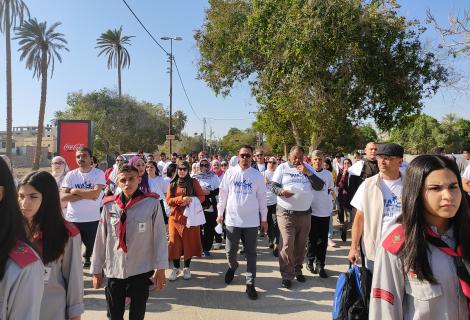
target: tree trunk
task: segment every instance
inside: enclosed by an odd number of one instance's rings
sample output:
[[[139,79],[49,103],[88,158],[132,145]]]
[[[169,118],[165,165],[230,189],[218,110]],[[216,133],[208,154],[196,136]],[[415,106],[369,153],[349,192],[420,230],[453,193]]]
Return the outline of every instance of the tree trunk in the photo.
[[[47,90],[48,65],[47,62],[47,52],[43,50],[41,58],[41,79],[42,77],[41,86],[41,92],[39,112],[38,125],[38,130],[37,137],[36,148],[33,165],[32,170],[38,170],[40,165],[40,161],[42,141],[44,129],[44,121],[46,104]]]
[[[292,131],[295,141],[296,145],[301,146],[302,146],[302,140],[299,133],[297,128],[294,122],[294,121],[291,120]]]
[[[12,81],[11,58],[11,41],[10,30],[11,26],[10,15],[10,0],[6,0],[5,3],[5,7],[4,11],[5,17],[5,25],[6,57],[6,96],[7,100],[6,113],[6,154],[12,162],[12,125]]]
[[[311,147],[310,145],[311,150],[317,150],[319,146],[324,139],[322,135],[317,133],[312,133],[310,141],[311,143]]]
[[[119,48],[118,55],[118,88],[118,94],[120,98],[122,94],[121,85],[121,62],[122,58],[121,57],[121,52]]]

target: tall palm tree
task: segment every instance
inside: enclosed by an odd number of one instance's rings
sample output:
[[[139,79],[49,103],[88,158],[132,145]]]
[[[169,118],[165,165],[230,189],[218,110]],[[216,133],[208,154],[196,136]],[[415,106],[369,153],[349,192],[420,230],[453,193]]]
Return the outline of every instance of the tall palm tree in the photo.
[[[66,46],[67,42],[63,34],[54,30],[62,23],[58,22],[54,23],[50,28],[47,28],[47,22],[38,22],[35,18],[27,21],[19,28],[14,39],[18,39],[20,48],[17,50],[21,52],[20,61],[26,58],[26,68],[33,71],[33,77],[37,77],[38,80],[41,79],[41,92],[39,112],[37,141],[33,165],[33,170],[39,169],[41,149],[44,127],[44,120],[47,92],[48,69],[51,67],[51,78],[53,74],[55,65],[55,59],[62,63],[62,58],[59,53],[60,50],[64,50],[69,51]]]
[[[97,45],[98,46],[94,47],[100,50],[98,57],[104,54],[108,57],[107,64],[108,69],[117,68],[118,72],[118,92],[120,98],[122,94],[121,85],[121,68],[129,67],[130,63],[130,56],[128,51],[124,45],[131,45],[130,40],[133,36],[126,36],[122,35],[122,26],[118,29],[111,30],[110,29],[100,35],[100,36],[96,41]]]
[[[6,122],[7,133],[6,140],[6,154],[11,160],[12,140],[12,80],[11,57],[11,29],[22,25],[25,16],[29,17],[29,10],[23,0],[0,0],[0,32],[5,33],[6,64],[6,95],[7,99]]]

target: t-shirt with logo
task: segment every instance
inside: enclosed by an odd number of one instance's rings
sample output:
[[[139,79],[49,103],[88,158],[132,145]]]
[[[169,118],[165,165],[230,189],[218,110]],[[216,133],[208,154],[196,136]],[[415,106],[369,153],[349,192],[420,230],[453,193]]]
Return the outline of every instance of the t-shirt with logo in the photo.
[[[384,200],[383,201],[384,206],[383,211],[381,235],[382,237],[389,232],[389,227],[396,223],[396,220],[401,213],[402,178],[394,180],[386,180],[380,179],[380,188],[382,192]],[[364,193],[365,187],[364,183],[359,186],[359,187],[356,193],[351,201],[351,205],[360,211],[364,212],[364,201],[367,201],[367,197]]]
[[[66,216],[65,214],[65,219],[70,222],[85,222],[98,221],[100,217],[100,206],[102,197],[100,195],[97,200],[85,199],[72,202],[68,202]],[[100,185],[105,186],[106,184],[104,172],[101,170],[93,167],[89,172],[85,173],[81,172],[78,168],[67,173],[63,181],[62,186],[63,188],[88,189],[94,189],[96,185]]]
[[[267,194],[267,205],[269,206],[273,205],[277,203],[277,197],[268,187]],[[268,183],[271,182],[274,174],[274,172],[272,171],[265,170],[262,174]]]
[[[310,182],[307,176],[302,173],[298,172],[297,168],[293,166],[288,162],[286,162],[279,165],[276,169],[273,176],[272,181],[281,184],[283,189],[293,192],[295,195],[289,198],[278,196],[277,201],[278,205],[287,210],[302,211],[308,210],[311,205],[313,198],[313,190]]]
[[[327,217],[331,216],[333,208],[333,199],[330,193],[334,188],[333,179],[332,173],[326,169],[322,169],[322,170],[318,172],[314,172],[324,183],[322,190],[317,191],[313,189],[313,198],[311,206],[312,210],[312,215],[318,217]]]
[[[219,178],[215,173],[211,172],[209,173],[201,173],[194,176],[195,179],[197,179],[200,185],[203,190],[213,191],[219,188],[220,183],[220,179]],[[210,208],[204,209],[204,211],[209,212],[214,212],[213,206],[208,207]],[[218,196],[216,196],[216,201],[218,201]]]
[[[239,165],[228,169],[224,175],[219,187],[219,200],[218,209],[219,215],[225,211],[225,223],[227,226],[240,227],[259,227],[260,221],[266,221],[267,215],[267,211],[266,188],[262,174],[257,170],[251,167],[243,170]]]

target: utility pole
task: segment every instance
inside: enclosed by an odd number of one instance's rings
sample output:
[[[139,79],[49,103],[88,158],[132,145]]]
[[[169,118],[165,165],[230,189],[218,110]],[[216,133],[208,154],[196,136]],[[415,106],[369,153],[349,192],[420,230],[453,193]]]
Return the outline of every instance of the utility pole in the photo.
[[[205,117],[203,119],[203,142],[202,140],[203,145],[202,147],[203,151],[205,151],[206,141],[206,125],[207,121]]]
[[[169,127],[167,139],[169,142],[169,152],[171,156],[172,150],[172,140],[174,139],[174,135],[172,135],[172,95],[173,97],[172,87],[173,59],[172,48],[172,44],[173,40],[177,41],[181,41],[183,39],[180,37],[174,37],[164,36],[166,37],[161,37],[161,40],[170,40],[170,49],[169,58],[170,66],[169,70],[170,76],[170,83],[169,96],[170,100],[169,109]]]

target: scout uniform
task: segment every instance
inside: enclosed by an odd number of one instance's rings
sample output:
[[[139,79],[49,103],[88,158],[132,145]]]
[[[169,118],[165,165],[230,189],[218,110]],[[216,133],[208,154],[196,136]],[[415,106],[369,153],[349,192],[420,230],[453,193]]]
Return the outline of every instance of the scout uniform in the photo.
[[[101,274],[103,269],[108,281],[105,291],[108,307],[108,311],[112,319],[122,319],[126,295],[131,298],[130,319],[143,319],[145,312],[145,306],[149,293],[149,284],[148,279],[152,276],[155,269],[168,269],[168,252],[166,232],[162,211],[157,194],[145,194],[138,189],[127,203],[123,194],[106,197],[103,201],[103,208],[97,232],[92,259],[91,274]]]
[[[430,266],[437,283],[433,284],[425,280],[420,281],[412,271],[404,274],[404,265],[400,255],[400,251],[405,241],[402,224],[392,228],[390,233],[385,237],[381,247],[378,251],[376,256],[370,303],[369,319],[412,319],[441,320],[445,319],[454,320],[468,320],[470,308],[467,304],[467,299],[463,292],[457,276],[456,268],[452,257],[428,242],[429,253],[428,258]],[[451,248],[455,248],[455,240],[452,227],[447,232],[439,237]],[[464,260],[465,269],[470,270],[470,264]],[[437,235],[435,228],[431,227],[434,231]]]
[[[44,291],[41,308],[40,317],[41,320],[59,320],[68,319],[79,316],[84,312],[83,293],[83,270],[81,258],[81,239],[79,230],[71,223],[65,222],[69,233],[69,238],[65,246],[63,255],[58,259],[45,265],[44,280]],[[42,239],[40,233],[33,236],[32,245],[38,244],[38,246],[42,247]]]
[[[22,242],[18,241],[9,254],[9,259],[6,264],[5,273],[3,278],[0,282],[0,319],[13,319],[30,320],[39,319],[41,304],[44,288],[44,266],[34,250]]]

